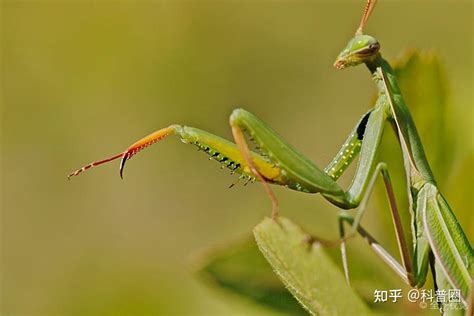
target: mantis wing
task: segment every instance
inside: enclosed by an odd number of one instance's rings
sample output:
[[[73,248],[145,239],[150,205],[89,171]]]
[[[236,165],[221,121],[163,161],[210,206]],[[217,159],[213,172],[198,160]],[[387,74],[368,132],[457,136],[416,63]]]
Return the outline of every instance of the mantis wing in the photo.
[[[421,211],[425,225],[425,231],[436,261],[440,264],[443,274],[447,278],[454,289],[460,289],[464,303],[469,294],[470,287],[472,282],[474,263],[474,252],[453,212],[442,195],[434,185],[427,183],[419,193],[426,202]]]

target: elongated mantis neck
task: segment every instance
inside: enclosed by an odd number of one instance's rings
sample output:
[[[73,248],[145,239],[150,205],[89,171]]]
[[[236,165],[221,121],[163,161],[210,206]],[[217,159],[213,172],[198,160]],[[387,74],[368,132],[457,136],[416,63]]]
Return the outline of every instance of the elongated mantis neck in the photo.
[[[386,88],[377,70],[379,68],[386,74],[394,75],[393,70],[389,64],[382,56],[379,51],[371,60],[364,62],[372,75],[372,79],[376,85],[378,90],[379,94],[386,94]],[[395,81],[389,83],[392,87],[395,92],[401,95],[400,91],[396,82]]]
[[[392,98],[395,96],[397,100],[397,106],[403,107],[407,112],[408,110],[406,105],[396,79],[394,70],[390,65],[388,61],[383,58],[380,52],[374,56],[372,60],[366,62],[366,66],[367,66],[372,75],[373,80],[377,86],[379,93],[384,94],[388,93],[386,85],[388,85],[392,94]],[[377,71],[378,68],[380,68],[382,73],[384,73],[386,78],[385,84]]]
[[[372,75],[374,80],[376,80],[376,84],[378,81],[376,77],[377,77],[377,68],[381,68],[383,72],[393,74],[393,70],[388,62],[382,56],[380,52],[379,52],[370,60],[365,62],[366,65]],[[395,87],[398,93],[398,90],[399,92],[398,86],[395,82]]]
[[[391,114],[395,120],[396,124],[402,144],[402,149],[406,161],[411,162],[405,166],[408,178],[408,184],[416,187],[426,182],[435,183],[434,177],[425,155],[424,150],[415,125],[397,82],[394,71],[388,62],[382,57],[379,52],[370,60],[365,62],[372,75],[373,80],[381,97],[386,97],[391,105]],[[379,73],[378,69],[382,70]]]
[[[381,54],[379,51],[372,59],[365,62],[366,65],[370,72],[373,74],[375,73],[377,68],[382,66],[386,62],[381,55]]]

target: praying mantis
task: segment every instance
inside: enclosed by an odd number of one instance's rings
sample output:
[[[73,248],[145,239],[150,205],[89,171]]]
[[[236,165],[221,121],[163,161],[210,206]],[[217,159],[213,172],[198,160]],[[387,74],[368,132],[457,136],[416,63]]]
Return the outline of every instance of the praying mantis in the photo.
[[[344,272],[348,281],[349,275],[345,251],[346,240],[357,232],[368,242],[371,247],[404,282],[414,287],[424,286],[429,268],[433,275],[436,287],[443,290],[460,289],[461,301],[465,308],[472,308],[472,295],[474,268],[474,251],[453,212],[438,188],[428,162],[414,122],[400,91],[392,68],[380,53],[380,43],[373,37],[362,33],[376,4],[376,0],[368,0],[355,35],[338,56],[334,64],[338,70],[363,64],[367,67],[377,88],[378,96],[375,105],[363,115],[329,165],[321,169],[300,153],[262,120],[244,109],[235,109],[230,116],[230,125],[235,143],[197,128],[173,124],[159,130],[139,140],[123,151],[109,158],[91,163],[71,173],[68,177],[76,176],[91,168],[120,158],[120,176],[122,177],[126,162],[140,151],[170,135],[178,135],[184,143],[195,145],[244,180],[260,182],[272,204],[272,218],[276,219],[278,215],[278,201],[269,184],[284,186],[290,189],[307,193],[319,193],[328,201],[343,210],[357,209],[355,216],[343,211],[339,214],[340,241]],[[408,247],[392,187],[388,166],[377,158],[383,133],[386,125],[390,125],[397,135],[404,162],[411,219],[412,248]],[[382,177],[394,226],[401,258],[401,263],[380,246],[360,223],[378,175]],[[346,190],[340,187],[337,180],[359,156],[352,182]],[[257,145],[258,151],[250,150],[248,139]],[[351,227],[349,232],[344,231],[347,224]]]

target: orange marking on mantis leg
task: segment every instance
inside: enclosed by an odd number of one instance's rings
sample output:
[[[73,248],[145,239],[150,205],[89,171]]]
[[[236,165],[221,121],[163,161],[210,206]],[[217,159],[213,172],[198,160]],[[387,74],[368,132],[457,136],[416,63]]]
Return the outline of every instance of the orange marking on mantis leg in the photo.
[[[123,169],[126,161],[134,155],[143,149],[149,146],[174,132],[176,126],[173,125],[166,128],[161,129],[141,139],[130,146],[127,150],[112,157],[102,160],[91,163],[73,172],[68,175],[68,179],[81,173],[91,168],[111,161],[116,159],[121,158],[120,169],[120,176],[123,177]]]
[[[237,146],[244,160],[250,169],[250,173],[254,174],[258,178],[271,201],[272,205],[272,219],[276,219],[278,215],[278,210],[279,206],[278,201],[274,193],[265,179],[262,175],[257,169],[254,162],[251,157],[250,151],[247,144],[243,133],[241,129],[237,126],[231,123],[231,128],[234,139]]]
[[[140,151],[169,135],[174,133],[176,125],[171,125],[171,126],[161,129],[150,134],[141,139],[130,146],[124,153],[121,160],[120,167],[120,177],[123,178],[123,171],[125,164],[125,162]]]

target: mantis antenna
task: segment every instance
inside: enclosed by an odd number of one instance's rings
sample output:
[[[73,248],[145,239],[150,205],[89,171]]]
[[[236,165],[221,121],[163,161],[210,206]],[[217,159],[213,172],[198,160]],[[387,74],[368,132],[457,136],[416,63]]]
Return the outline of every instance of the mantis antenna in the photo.
[[[367,22],[374,8],[377,1],[378,0],[368,0],[366,6],[365,6],[363,15],[359,26],[356,32],[356,35],[362,35],[362,33],[363,29]]]

